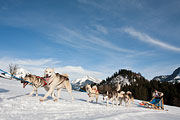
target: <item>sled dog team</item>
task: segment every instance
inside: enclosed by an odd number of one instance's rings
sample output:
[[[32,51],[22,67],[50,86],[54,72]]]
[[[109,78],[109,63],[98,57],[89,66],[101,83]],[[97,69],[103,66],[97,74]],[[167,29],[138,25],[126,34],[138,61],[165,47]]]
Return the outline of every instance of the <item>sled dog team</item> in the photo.
[[[30,92],[29,96],[32,96],[34,93],[35,91],[37,97],[38,95],[38,88],[41,87],[45,87],[43,88],[47,91],[46,94],[39,100],[42,102],[47,99],[48,96],[51,95],[53,99],[53,101],[58,101],[58,100],[60,97],[60,93],[62,88],[66,88],[69,94],[71,95],[73,101],[74,99],[74,97],[72,95],[72,87],[67,74],[63,74],[55,73],[54,69],[52,68],[46,68],[44,72],[44,77],[41,77],[34,75],[29,74],[24,77],[23,79],[28,82],[26,82],[22,81],[24,89],[26,85],[30,83],[32,83],[33,90]],[[114,105],[114,101],[116,101],[116,105],[122,105],[122,101],[124,101],[125,105],[128,106],[132,103],[134,103],[134,97],[133,99],[132,94],[130,91],[124,92],[125,91],[120,91],[121,88],[119,84],[117,84],[113,87],[109,85],[100,85],[98,89],[97,86],[95,86],[91,87],[90,85],[86,85],[85,88],[87,93],[89,97],[89,100],[86,101],[91,102],[94,100],[95,97],[97,103],[98,101],[99,92],[103,94],[103,100],[106,99],[106,104],[108,107],[109,101],[110,100],[112,100],[112,105]],[[57,91],[57,97],[54,92],[55,88]]]
[[[114,101],[116,101],[116,106],[118,105],[122,105],[123,100],[126,106],[128,106],[132,104],[134,104],[134,99],[132,95],[132,92],[128,91],[127,92],[121,91],[120,92],[121,87],[120,84],[116,84],[115,87],[113,87],[109,85],[103,85],[99,86],[99,89],[96,88],[98,87],[94,85],[91,89],[91,86],[90,85],[86,85],[85,88],[87,93],[89,97],[89,100],[86,101],[91,102],[92,102],[95,97],[96,99],[96,103],[98,102],[98,98],[99,92],[103,94],[103,100],[106,100],[106,104],[108,107],[109,103],[109,100],[113,101],[112,102],[112,106],[114,105]]]

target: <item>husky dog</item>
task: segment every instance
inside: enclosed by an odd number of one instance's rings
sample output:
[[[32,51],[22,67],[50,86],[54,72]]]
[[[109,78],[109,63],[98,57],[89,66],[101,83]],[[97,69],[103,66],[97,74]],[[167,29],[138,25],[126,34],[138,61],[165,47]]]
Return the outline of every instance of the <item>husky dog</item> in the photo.
[[[129,105],[134,104],[134,97],[132,96],[132,92],[128,91],[126,93],[129,97]]]
[[[54,92],[54,89],[57,89],[58,94],[56,98],[54,98],[54,101],[57,101],[58,100],[60,96],[60,92],[62,88],[66,88],[67,90],[70,94],[72,98],[73,101],[74,99],[72,95],[72,87],[70,83],[69,78],[66,76],[58,74],[60,73],[55,73],[54,69],[52,68],[47,68],[44,72],[44,77],[46,80],[47,81],[47,85],[46,90],[48,91],[43,98],[40,99],[41,103],[42,102],[47,99],[48,96]]]
[[[126,107],[127,107],[132,103],[134,103],[134,99],[131,92],[129,91],[126,92],[122,91],[119,93],[118,92],[118,97],[117,95],[119,102],[119,104],[122,105],[122,101],[124,101]]]
[[[125,93],[124,91],[120,91],[122,92],[118,93],[117,99],[119,100],[119,105],[122,105],[122,101],[124,101],[124,97]]]
[[[36,92],[36,96],[38,96],[38,88],[40,87],[44,87],[46,90],[47,85],[46,80],[42,77],[41,77],[34,75],[28,74],[30,75],[26,75],[23,79],[26,81],[21,81],[22,84],[23,82],[23,88],[25,88],[25,86],[31,83],[33,83],[31,84],[33,88],[33,91],[28,95],[31,96],[32,96],[34,92]],[[55,96],[53,92],[52,98],[53,97]],[[30,83],[28,83],[29,81]]]
[[[96,97],[96,104],[98,101],[98,97],[99,93],[97,87],[98,86],[93,86],[92,89],[90,85],[86,85],[85,87],[86,91],[88,94],[89,98],[88,102],[92,102],[94,97],[95,99]]]
[[[129,97],[127,93],[125,93],[123,98],[125,103],[125,106],[128,107],[129,105],[130,98]]]
[[[118,100],[117,95],[118,97],[118,90],[119,92],[121,88],[120,84],[116,84],[112,87],[111,85],[104,85],[103,88],[104,88],[103,91],[104,92],[103,95],[103,100],[106,99],[106,106],[110,105],[109,104],[109,100],[112,100],[112,106],[114,106],[114,99],[116,101],[116,105],[118,105]],[[102,94],[102,91],[101,92]]]

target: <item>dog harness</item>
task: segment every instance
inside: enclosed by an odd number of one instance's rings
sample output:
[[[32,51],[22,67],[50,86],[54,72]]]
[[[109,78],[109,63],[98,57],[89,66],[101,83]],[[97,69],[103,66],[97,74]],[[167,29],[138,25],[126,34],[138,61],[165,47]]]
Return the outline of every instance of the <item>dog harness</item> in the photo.
[[[47,85],[47,83],[44,78],[45,77],[36,76],[36,78],[43,80],[44,84],[43,87]]]

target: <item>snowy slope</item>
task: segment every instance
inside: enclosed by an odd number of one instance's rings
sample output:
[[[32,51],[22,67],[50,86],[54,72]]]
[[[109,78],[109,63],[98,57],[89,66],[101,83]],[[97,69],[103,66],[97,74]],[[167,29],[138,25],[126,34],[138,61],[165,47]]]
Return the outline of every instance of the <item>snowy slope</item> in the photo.
[[[130,85],[130,83],[129,79],[126,78],[128,77],[123,77],[122,75],[118,75],[118,76],[112,79],[111,82],[115,83],[119,83],[123,86],[126,85]],[[136,81],[134,78],[134,83]]]
[[[79,90],[80,88],[88,84],[100,83],[102,80],[95,78],[92,77],[87,75],[88,76],[85,76],[82,78],[77,79],[72,81],[71,84],[72,82],[73,89]]]
[[[17,81],[4,79],[0,78],[0,120],[179,120],[180,116],[180,108],[176,107],[169,106],[165,106],[165,109],[167,109],[170,111],[162,111],[143,108],[138,106],[138,102],[141,101],[136,100],[134,105],[130,107],[121,106],[115,107],[117,106],[111,107],[112,106],[106,107],[104,102],[102,100],[102,96],[100,96],[98,104],[94,103],[87,103],[86,101],[88,98],[87,94],[83,92],[73,91],[73,96],[75,97],[75,101],[71,101],[71,96],[65,91],[67,90],[62,90],[61,97],[58,102],[53,102],[50,96],[47,101],[43,102],[39,102],[39,98],[45,94],[45,90],[41,87],[39,91],[40,95],[39,97],[30,97],[26,95],[33,89],[29,86],[23,89],[21,84]]]

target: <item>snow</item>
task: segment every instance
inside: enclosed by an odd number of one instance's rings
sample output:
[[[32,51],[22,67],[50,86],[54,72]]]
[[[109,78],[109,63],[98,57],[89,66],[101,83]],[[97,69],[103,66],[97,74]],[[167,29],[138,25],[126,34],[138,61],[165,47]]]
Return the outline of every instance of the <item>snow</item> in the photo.
[[[0,78],[0,120],[38,120],[36,119],[43,120],[111,120],[129,120],[127,119],[134,120],[161,120],[159,119],[168,120],[179,120],[180,116],[180,107],[166,106],[164,107],[169,111],[154,110],[141,107],[138,106],[139,100],[135,100],[135,104],[130,107],[121,106],[117,106],[111,107],[113,106],[105,107],[106,103],[102,101],[102,97],[101,95],[97,104],[95,102],[91,103],[86,102],[88,99],[87,93],[83,92],[73,91],[73,95],[76,99],[72,102],[70,96],[66,90],[62,90],[61,97],[58,102],[54,102],[51,97],[48,97],[48,101],[40,102],[39,99],[47,92],[42,88],[39,89],[39,97],[29,97],[27,94],[32,90],[31,86],[27,86],[26,88],[22,88],[22,84],[20,82],[13,80],[9,80]]]
[[[72,80],[72,84],[74,84],[78,83],[78,82],[82,84],[84,82],[87,80],[90,80],[95,83],[100,83],[102,80],[95,78],[94,78],[90,76],[86,75],[85,77],[77,79],[73,81]]]
[[[20,68],[16,70],[16,72],[15,76],[19,78],[23,78],[27,75],[31,73],[29,72],[23,68]]]
[[[174,78],[175,79],[180,79],[180,73]]]
[[[90,76],[87,75],[82,78],[77,79],[72,81],[73,90],[74,89],[78,90],[82,87],[83,87],[88,84],[99,83],[103,80],[95,78],[94,78]]]
[[[120,75],[119,75],[115,78],[113,78],[112,82],[116,83],[116,82],[121,84],[122,86],[126,85],[130,85],[129,79],[126,77],[124,77]],[[137,80],[134,79],[133,81],[135,82]]]

